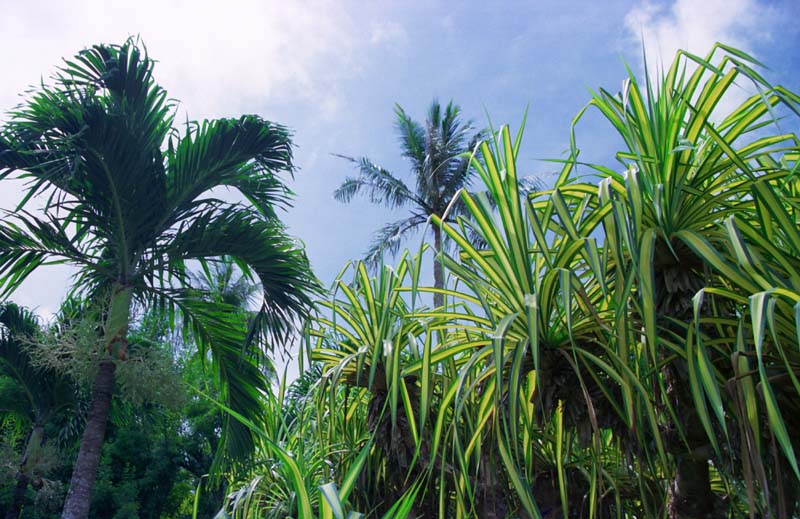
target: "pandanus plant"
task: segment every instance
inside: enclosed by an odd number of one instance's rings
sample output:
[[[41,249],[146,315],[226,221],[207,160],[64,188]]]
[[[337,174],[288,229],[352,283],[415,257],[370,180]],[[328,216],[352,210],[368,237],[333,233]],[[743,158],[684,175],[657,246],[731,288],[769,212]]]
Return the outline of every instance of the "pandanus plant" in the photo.
[[[466,498],[457,508],[481,517],[503,517],[512,512],[533,517],[549,516],[559,510],[566,514],[575,494],[570,492],[566,467],[579,449],[564,449],[572,441],[566,431],[584,427],[583,437],[592,438],[590,450],[598,460],[603,450],[601,427],[631,425],[636,389],[618,372],[619,358],[608,359],[614,330],[614,306],[610,295],[617,280],[608,274],[614,267],[595,237],[609,208],[599,202],[596,186],[566,181],[573,165],[568,162],[555,189],[520,197],[516,163],[523,130],[514,139],[508,127],[502,127],[491,141],[483,142],[473,155],[473,164],[487,187],[486,195],[460,194],[467,211],[452,224],[433,219],[457,245],[458,256],[444,256],[444,263],[464,289],[452,297],[480,306],[482,319],[473,332],[483,337],[461,368],[454,406],[457,413],[472,410],[468,423],[480,424],[472,430],[453,429],[456,459],[463,472],[459,483]],[[591,504],[600,510],[604,473],[597,471],[579,478],[592,495]],[[458,332],[465,317],[458,311],[447,316],[452,329]],[[554,456],[544,456],[538,450],[544,445],[555,445]],[[479,235],[484,246],[475,246],[469,235]]]
[[[602,167],[594,167],[601,180],[602,199],[613,207],[606,219],[606,244],[616,263],[632,276],[631,288],[625,295],[631,305],[631,316],[642,336],[618,335],[619,351],[631,351],[630,338],[645,345],[636,370],[653,375],[649,383],[660,407],[669,415],[669,429],[663,432],[676,465],[669,506],[672,518],[711,517],[715,504],[709,466],[712,453],[721,456],[719,437],[728,437],[722,380],[735,377],[728,360],[735,351],[721,346],[731,334],[714,320],[734,318],[738,310],[727,301],[709,295],[705,300],[695,297],[702,288],[729,284],[728,272],[712,269],[717,258],[712,248],[726,246],[725,220],[730,217],[749,220],[755,212],[753,189],[760,182],[772,182],[787,175],[786,167],[772,158],[797,148],[797,138],[772,125],[778,105],[788,106],[797,113],[797,97],[781,87],[772,87],[753,69],[759,62],[735,49],[718,44],[703,58],[680,51],[669,69],[655,81],[647,74],[642,86],[631,72],[618,96],[600,89],[587,107],[599,110],[621,137],[626,147],[616,155],[626,170],[623,175]],[[755,85],[758,91],[729,112],[721,111],[738,79]],[[695,317],[708,317],[702,326],[689,326]],[[764,394],[770,414],[774,415],[768,391]],[[652,366],[660,366],[659,374],[652,371]],[[781,427],[772,429],[781,438]],[[792,461],[791,451],[783,449]]]
[[[364,261],[352,264],[353,279],[349,283],[344,276],[349,269],[345,269],[335,281],[331,299],[319,302],[322,313],[313,320],[310,335],[317,338],[317,345],[310,353],[313,360],[322,364],[325,389],[329,399],[342,390],[349,392],[355,387],[353,402],[367,401],[367,427],[376,455],[368,459],[368,469],[385,476],[364,481],[361,490],[373,495],[382,494],[388,498],[381,506],[385,511],[395,502],[412,491],[432,461],[427,456],[427,443],[421,435],[430,410],[427,404],[429,397],[424,391],[430,386],[423,380],[421,390],[417,372],[407,372],[406,367],[430,348],[432,324],[415,318],[413,312],[416,293],[406,300],[405,283],[416,285],[419,278],[421,254],[412,258],[406,253],[401,256],[396,270],[384,264],[375,276],[370,276]],[[433,510],[417,504],[412,513],[431,514]],[[421,376],[428,377],[430,373],[423,371]]]

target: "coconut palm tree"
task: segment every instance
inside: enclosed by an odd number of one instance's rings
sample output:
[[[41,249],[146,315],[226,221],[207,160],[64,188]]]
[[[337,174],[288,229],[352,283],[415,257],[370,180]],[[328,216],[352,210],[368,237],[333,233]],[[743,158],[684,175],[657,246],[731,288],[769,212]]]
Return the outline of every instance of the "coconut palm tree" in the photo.
[[[404,238],[427,223],[431,215],[443,217],[458,191],[470,186],[473,171],[465,154],[473,149],[482,136],[482,132],[476,132],[471,121],[461,121],[461,108],[450,101],[444,109],[435,98],[429,108],[424,126],[410,118],[401,106],[395,105],[396,123],[403,157],[409,161],[416,188],[409,187],[402,179],[365,157],[359,159],[338,155],[358,166],[358,176],[346,179],[333,194],[338,201],[347,203],[358,194],[366,194],[372,202],[395,208],[410,207],[410,215],[386,225],[377,231],[366,255],[367,262],[374,265],[380,260],[385,251],[396,255]],[[434,287],[441,290],[444,286],[442,263],[434,259]],[[432,226],[435,252],[441,251],[442,245],[441,229]],[[438,307],[444,303],[442,294],[434,293],[434,305]],[[464,205],[457,202],[449,214],[458,215]]]
[[[186,261],[229,255],[249,274],[258,278],[264,290],[258,318],[264,321],[271,347],[287,338],[294,321],[305,314],[317,285],[302,247],[286,235],[284,226],[277,219],[274,208],[287,203],[288,191],[276,174],[292,172],[290,134],[285,128],[254,115],[188,124],[182,134],[173,128],[174,104],[152,78],[154,63],[133,39],[121,45],[97,45],[78,54],[57,72],[53,86],[42,86],[24,105],[13,112],[0,137],[0,180],[18,169],[29,182],[28,192],[17,211],[5,214],[0,229],[0,298],[16,290],[30,273],[56,261],[77,268],[73,290],[96,302],[101,309],[106,357],[100,364],[92,389],[92,403],[62,517],[86,518],[114,389],[116,364],[126,360],[127,332],[136,306],[157,307],[183,323],[203,351],[208,348],[215,360],[240,349],[247,329],[226,304],[208,301],[187,287]],[[258,387],[264,382],[228,363],[215,361],[226,406],[257,422],[261,412]],[[247,202],[226,202],[209,192],[220,185],[239,191]],[[41,215],[25,210],[25,202],[38,193],[48,194]],[[244,448],[253,445],[253,439],[243,437],[234,442]]]

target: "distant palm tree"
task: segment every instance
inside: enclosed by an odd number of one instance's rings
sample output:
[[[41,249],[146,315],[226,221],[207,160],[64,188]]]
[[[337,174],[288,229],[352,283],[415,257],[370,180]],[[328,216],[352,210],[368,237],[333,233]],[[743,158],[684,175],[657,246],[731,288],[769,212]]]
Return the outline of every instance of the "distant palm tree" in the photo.
[[[234,258],[229,255],[209,261],[202,261],[200,270],[190,273],[190,284],[200,297],[212,304],[220,305],[229,309],[233,315],[238,315],[247,332],[243,338],[239,349],[226,350],[215,362],[228,366],[243,377],[255,380],[260,379],[273,382],[278,378],[273,361],[266,353],[269,330],[268,323],[260,317],[260,313],[252,308],[257,307],[263,289],[258,281],[252,277],[244,274],[237,266]],[[230,442],[238,438],[250,438],[249,429],[242,423],[225,412],[222,418],[225,430],[233,432],[220,438],[221,446],[216,452],[211,472],[216,472],[226,455],[242,448]],[[253,397],[260,401],[269,384],[263,384],[259,387],[253,387]]]
[[[56,261],[78,267],[75,289],[100,305],[107,356],[101,363],[92,391],[92,401],[62,517],[86,519],[114,391],[116,363],[125,361],[132,314],[137,305],[158,309],[171,318],[179,316],[200,347],[210,349],[222,386],[226,406],[258,422],[264,411],[259,397],[265,380],[225,362],[231,351],[239,352],[247,329],[228,306],[207,300],[188,288],[187,261],[231,255],[240,267],[258,278],[263,288],[259,316],[274,345],[288,337],[293,322],[306,314],[318,285],[302,248],[287,235],[273,208],[287,203],[288,191],[277,174],[293,171],[290,134],[285,128],[255,116],[191,123],[182,134],[173,127],[174,105],[152,78],[154,62],[131,40],[120,46],[99,45],[83,51],[60,70],[54,87],[44,86],[12,116],[0,135],[0,180],[19,169],[31,184],[23,203],[42,190],[50,194],[42,217],[22,210],[4,215],[0,225],[0,298],[14,291],[31,272]],[[240,191],[247,203],[226,203],[209,191],[222,186]],[[237,438],[238,445],[252,449],[252,437]]]
[[[399,134],[403,158],[409,159],[416,189],[411,188],[397,176],[365,157],[358,159],[342,155],[337,155],[357,165],[359,173],[357,177],[347,178],[334,193],[335,200],[347,203],[358,194],[365,193],[372,202],[395,208],[409,207],[411,214],[378,230],[366,255],[366,260],[373,265],[380,261],[384,252],[395,254],[404,238],[427,223],[432,213],[442,218],[459,189],[470,187],[472,172],[469,159],[462,155],[472,150],[484,133],[476,132],[471,121],[462,121],[460,108],[451,101],[443,109],[435,98],[429,107],[425,125],[412,120],[399,105],[395,105],[396,127]],[[441,289],[445,286],[441,262],[434,259],[434,288]],[[432,226],[434,248],[437,253],[442,249],[442,235],[439,227]],[[447,218],[461,214],[461,204],[457,201]],[[443,305],[443,294],[435,293],[434,306]]]

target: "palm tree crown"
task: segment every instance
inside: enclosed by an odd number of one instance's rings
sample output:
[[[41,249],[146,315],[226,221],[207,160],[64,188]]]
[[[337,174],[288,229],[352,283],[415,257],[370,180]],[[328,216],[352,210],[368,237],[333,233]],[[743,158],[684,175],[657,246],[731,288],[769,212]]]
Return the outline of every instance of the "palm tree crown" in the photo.
[[[396,121],[395,125],[399,135],[403,157],[409,161],[415,184],[414,190],[397,176],[365,157],[359,159],[339,155],[356,164],[359,172],[358,176],[347,178],[333,194],[338,201],[348,203],[358,194],[366,194],[371,202],[385,205],[391,208],[411,207],[411,215],[389,224],[378,230],[367,254],[367,259],[374,264],[385,250],[393,254],[398,251],[403,238],[426,223],[432,214],[442,216],[458,191],[470,185],[472,173],[469,159],[463,156],[464,152],[470,151],[481,138],[482,132],[475,132],[472,122],[461,120],[461,109],[451,101],[443,109],[437,99],[430,105],[424,125],[412,120],[399,104],[395,106]]]
[[[58,71],[54,86],[44,86],[16,111],[0,135],[0,180],[17,170],[29,181],[29,192],[16,212],[5,214],[0,229],[0,297],[10,294],[39,266],[56,262],[77,266],[74,290],[104,305],[106,348],[114,362],[124,360],[133,305],[156,306],[171,316],[179,315],[201,348],[209,347],[214,358],[241,349],[246,329],[242,322],[226,313],[226,306],[213,303],[187,288],[187,261],[229,255],[264,288],[259,314],[272,347],[288,336],[292,323],[306,313],[317,285],[302,247],[287,235],[273,208],[287,204],[289,191],[275,174],[293,172],[291,142],[288,129],[253,115],[188,124],[183,135],[173,128],[175,105],[152,79],[153,63],[132,39],[120,46],[98,45],[81,52]],[[230,367],[220,366],[226,406],[256,420],[261,412],[259,391]],[[248,203],[230,203],[217,198],[209,191],[221,186],[240,191]],[[48,194],[42,216],[24,210],[25,203],[37,193]],[[107,364],[102,391],[110,395],[113,388],[113,364]],[[96,424],[101,441],[107,415]],[[242,449],[252,447],[252,438],[237,443]],[[74,472],[80,471],[81,455]]]

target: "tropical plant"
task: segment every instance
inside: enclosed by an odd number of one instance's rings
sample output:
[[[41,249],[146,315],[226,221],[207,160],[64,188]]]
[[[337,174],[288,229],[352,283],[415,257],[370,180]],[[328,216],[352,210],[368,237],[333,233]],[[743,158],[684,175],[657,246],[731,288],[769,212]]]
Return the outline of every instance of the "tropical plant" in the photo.
[[[584,501],[598,513],[610,513],[601,496],[605,475],[619,494],[632,474],[618,466],[598,472],[569,473],[579,459],[609,459],[608,440],[630,423],[624,400],[632,395],[614,382],[615,373],[598,369],[597,362],[609,356],[607,345],[612,340],[614,311],[608,296],[615,280],[609,277],[601,248],[594,237],[607,211],[599,202],[595,186],[580,183],[564,184],[572,165],[568,163],[555,189],[531,195],[529,201],[520,201],[515,165],[523,131],[513,140],[509,129],[504,126],[493,140],[482,143],[473,163],[488,189],[488,196],[461,195],[468,212],[452,225],[433,219],[458,246],[458,257],[444,256],[444,262],[464,289],[452,295],[481,309],[479,320],[469,315],[470,327],[462,328],[467,317],[455,312],[447,317],[455,336],[471,334],[480,338],[463,362],[453,399],[456,420],[477,425],[466,430],[453,429],[454,460],[462,468],[458,485],[463,496],[455,508],[474,517],[503,517],[513,513],[536,517],[557,513],[569,514],[571,502]],[[485,246],[476,248],[468,238],[471,233],[478,234]]]
[[[625,296],[631,303],[631,324],[643,333],[643,352],[638,369],[640,373],[659,365],[660,373],[651,373],[656,404],[671,417],[664,438],[675,462],[674,480],[670,490],[670,517],[711,517],[715,504],[709,460],[721,457],[719,437],[728,438],[723,381],[736,378],[729,360],[736,350],[729,339],[737,334],[722,323],[736,316],[738,309],[713,295],[715,289],[733,282],[729,271],[712,271],[716,256],[707,246],[722,247],[726,237],[723,224],[732,215],[748,221],[755,213],[753,189],[758,182],[774,182],[790,173],[777,159],[788,150],[797,151],[795,135],[768,131],[777,105],[783,102],[797,111],[797,98],[781,87],[772,87],[752,67],[759,63],[738,50],[718,44],[703,58],[680,51],[669,70],[656,83],[646,74],[643,88],[631,73],[620,96],[599,90],[587,106],[597,108],[624,140],[625,149],[616,155],[627,171],[622,175],[603,167],[594,167],[601,178],[602,199],[613,207],[607,218],[606,243],[615,263],[631,274],[632,286]],[[759,91],[729,113],[719,113],[720,102],[741,77],[752,81]],[[765,388],[765,403],[770,413],[770,425],[796,472],[793,456],[774,417],[774,404]],[[631,333],[617,336],[617,351],[631,351]],[[712,424],[711,411],[717,417],[719,430]],[[695,330],[687,326],[696,316]],[[697,66],[692,73],[687,67],[688,62]],[[706,297],[696,297],[705,288]]]
[[[281,383],[276,393],[268,398],[270,419],[259,429],[254,429],[262,439],[255,463],[251,465],[251,474],[234,482],[221,512],[221,516],[237,518],[258,517],[277,518],[290,517],[330,519],[356,519],[377,514],[379,509],[385,509],[384,519],[402,519],[408,517],[417,506],[415,500],[421,488],[419,483],[413,485],[397,500],[381,497],[380,477],[371,477],[381,465],[396,475],[386,477],[394,483],[403,472],[383,463],[383,449],[378,447],[367,430],[371,427],[368,414],[372,408],[367,389],[360,387],[353,388],[344,383],[331,381],[332,373],[325,374],[322,364],[315,363],[288,387]],[[255,424],[242,420],[251,428]],[[315,335],[313,340],[323,340]]]
[[[258,317],[266,323],[271,347],[286,339],[294,321],[305,313],[317,286],[302,248],[287,236],[274,208],[286,204],[288,192],[276,173],[291,171],[291,143],[287,129],[254,116],[189,124],[182,136],[172,128],[174,105],[152,78],[154,64],[132,39],[121,45],[97,45],[68,60],[54,78],[55,86],[42,86],[24,106],[13,112],[0,137],[0,179],[18,169],[29,182],[29,191],[16,212],[6,214],[0,227],[0,285],[3,297],[16,289],[31,272],[48,263],[63,262],[77,267],[74,290],[101,307],[106,358],[101,362],[92,390],[92,403],[64,509],[65,518],[86,518],[114,388],[116,364],[125,361],[133,306],[158,308],[173,319],[178,316],[200,348],[211,351],[227,407],[260,422],[262,418],[261,394],[266,383],[258,370],[243,370],[222,361],[229,352],[240,352],[247,329],[224,304],[210,303],[187,287],[186,261],[231,255],[247,275],[257,276],[264,290]],[[219,185],[237,189],[248,203],[227,203],[208,192]],[[244,455],[255,443],[250,433],[230,438],[231,454]],[[38,193],[48,193],[41,217],[23,209],[26,202]]]
[[[200,262],[201,268],[198,272],[190,273],[190,285],[205,300],[210,304],[217,304],[227,308],[239,317],[246,330],[246,334],[238,350],[231,349],[224,352],[224,356],[211,360],[227,366],[235,367],[241,377],[255,380],[262,378],[271,383],[278,379],[272,359],[266,354],[266,344],[270,331],[269,324],[261,313],[251,309],[257,304],[262,288],[251,276],[241,271],[236,265],[236,260],[228,255],[220,258]],[[229,415],[224,415],[224,428],[235,433],[224,435],[221,439],[223,443],[222,448],[218,449],[212,473],[219,473],[226,453],[235,452],[242,447],[229,446],[225,443],[234,438],[247,438],[250,434],[244,425]],[[266,385],[258,388],[261,393],[266,390]],[[260,405],[266,406],[268,402],[262,401]],[[255,398],[262,398],[258,393]]]
[[[471,122],[461,121],[461,109],[451,101],[443,108],[435,98],[429,108],[424,126],[410,118],[400,105],[395,106],[396,126],[400,139],[402,156],[409,161],[415,187],[411,188],[402,179],[365,157],[359,159],[339,155],[356,165],[359,173],[357,177],[347,178],[334,193],[334,197],[341,202],[349,202],[358,194],[366,194],[371,202],[385,205],[391,208],[410,207],[411,215],[386,225],[377,232],[365,258],[372,266],[382,261],[385,251],[396,255],[404,238],[426,225],[432,215],[444,216],[459,191],[470,186],[473,174],[468,157],[463,153],[471,151],[482,136],[482,132],[476,132]],[[445,286],[441,263],[434,261],[434,287],[441,289]],[[432,227],[434,251],[442,250],[442,238],[440,230]],[[434,306],[441,306],[443,302],[441,293],[434,293]],[[456,201],[455,207],[451,207],[449,213],[458,214],[462,206]]]
[[[253,464],[230,486],[233,490],[227,497],[223,510],[235,519],[256,515],[267,518],[280,518],[297,515],[307,509],[319,510],[320,503],[319,494],[315,489],[330,478],[330,466],[326,463],[330,448],[318,430],[325,418],[318,416],[313,394],[318,383],[318,370],[309,370],[289,387],[281,385],[277,392],[268,396],[269,418],[260,433],[275,443],[261,444]],[[294,465],[286,465],[276,453],[272,445],[290,454]],[[298,502],[302,495],[308,496],[308,503]],[[302,485],[302,492],[295,488],[296,483]]]
[[[365,465],[370,480],[388,477],[384,466],[400,468],[406,483],[423,480],[439,502],[439,517],[710,517],[725,513],[736,518],[757,513],[793,518],[797,506],[796,431],[798,385],[796,252],[798,139],[773,124],[780,104],[799,114],[797,95],[769,84],[754,69],[755,60],[740,51],[719,45],[705,58],[681,52],[657,85],[647,77],[642,91],[632,73],[618,96],[601,90],[587,106],[598,108],[622,137],[626,149],[618,154],[626,173],[590,164],[599,186],[578,175],[577,143],[553,189],[520,198],[516,162],[522,139],[504,127],[469,157],[488,190],[484,193],[459,192],[462,211],[448,222],[434,214],[433,221],[456,246],[455,254],[438,253],[459,289],[420,288],[417,277],[383,291],[384,282],[414,269],[382,270],[371,280],[362,266],[340,296],[324,303],[332,317],[318,320],[314,353],[332,381],[368,380],[360,404],[370,409],[382,401],[374,381],[383,379],[398,392],[397,404],[383,404],[393,420],[404,420],[414,442],[412,464]],[[728,114],[715,111],[737,77],[752,79],[760,90]],[[447,294],[452,303],[430,310],[413,307],[419,292]],[[375,460],[392,460],[378,445],[392,435],[369,428]],[[388,305],[387,293],[408,293]],[[406,467],[426,467],[423,475]]]
[[[733,371],[726,382],[728,397],[723,403],[725,413],[737,417],[731,436],[738,435],[740,468],[734,471],[735,476],[744,480],[747,496],[761,496],[752,505],[782,517],[791,517],[799,507],[797,453],[800,448],[796,432],[800,429],[798,401],[800,394],[800,357],[797,350],[800,306],[800,285],[797,273],[800,266],[800,252],[797,229],[798,179],[792,172],[797,166],[798,152],[789,152],[780,163],[767,161],[774,170],[786,173],[774,180],[760,179],[750,186],[756,219],[737,214],[725,218],[724,225],[727,239],[716,246],[698,236],[692,248],[707,257],[714,270],[722,274],[727,283],[704,288],[697,296],[695,323],[707,326],[713,324],[727,331],[714,345],[715,349],[730,353],[730,366],[713,367],[715,378],[721,379],[721,372]],[[714,297],[734,305],[735,312],[726,318],[702,315],[699,311],[704,298]],[[707,347],[699,330],[695,347],[701,352]]]
[[[330,312],[330,317],[320,316],[315,321],[321,327],[313,333],[323,340],[312,352],[312,359],[322,362],[328,391],[337,392],[340,384],[350,388],[359,388],[352,402],[367,402],[367,430],[374,444],[367,465],[372,473],[383,477],[363,479],[358,486],[364,504],[385,512],[426,478],[436,462],[427,455],[430,449],[430,437],[426,423],[430,421],[431,384],[429,379],[420,379],[420,372],[408,372],[405,368],[422,358],[430,350],[437,325],[436,317],[421,318],[418,313],[419,295],[416,291],[406,298],[406,282],[415,288],[419,285],[423,247],[413,258],[407,253],[401,255],[396,270],[386,265],[370,278],[364,262],[352,264],[352,279],[346,282],[347,269],[337,278],[331,299],[319,304]],[[439,508],[433,493],[422,492],[423,499],[410,508],[412,515],[432,515]],[[369,496],[384,496],[385,502],[377,503]]]
[[[76,403],[76,389],[71,381],[61,373],[35,365],[27,348],[34,347],[36,337],[40,332],[38,319],[33,313],[10,302],[0,304],[0,415],[7,419],[11,414],[17,419],[17,423],[25,427],[25,444],[15,475],[16,484],[12,500],[5,517],[11,519],[19,517],[28,487],[32,484],[39,489],[42,485],[41,477],[47,476],[47,468],[56,464],[53,458],[57,453],[47,441],[45,427],[57,413],[71,408]]]

